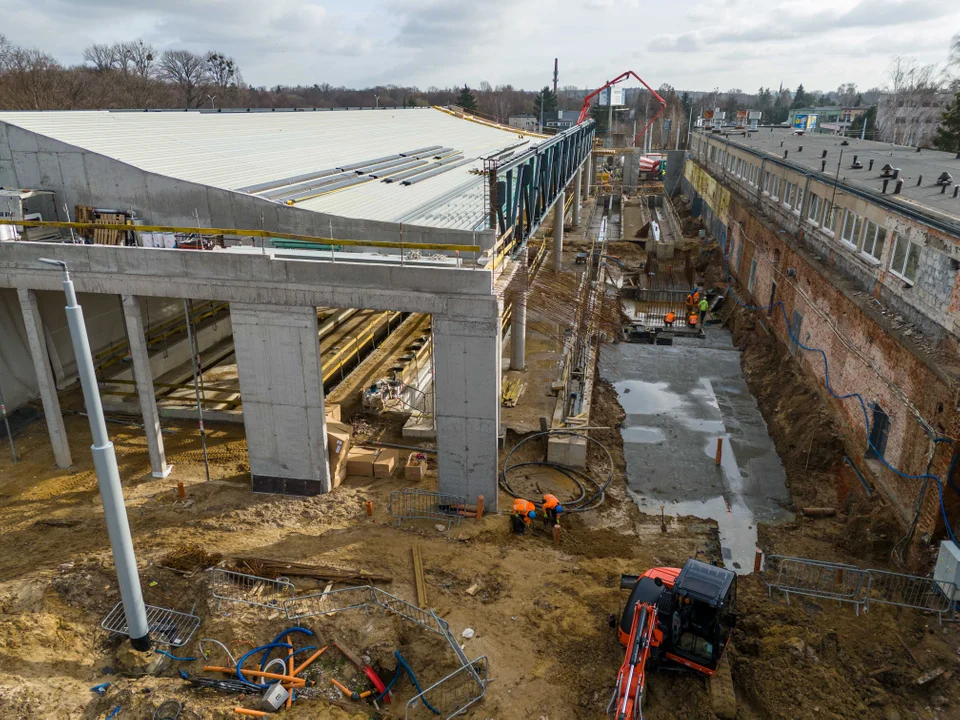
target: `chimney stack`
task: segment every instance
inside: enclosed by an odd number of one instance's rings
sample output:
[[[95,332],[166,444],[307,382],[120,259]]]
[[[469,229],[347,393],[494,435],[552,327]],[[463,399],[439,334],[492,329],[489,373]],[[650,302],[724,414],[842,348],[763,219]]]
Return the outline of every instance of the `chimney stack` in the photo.
[[[553,91],[554,95],[557,95],[558,89],[558,58],[555,58],[554,66],[553,81]]]

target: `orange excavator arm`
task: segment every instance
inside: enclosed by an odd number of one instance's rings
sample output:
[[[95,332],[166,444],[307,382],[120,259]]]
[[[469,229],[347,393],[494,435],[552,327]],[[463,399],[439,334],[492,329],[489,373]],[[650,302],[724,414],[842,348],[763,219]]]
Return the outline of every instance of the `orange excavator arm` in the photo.
[[[642,720],[642,701],[646,678],[645,666],[651,651],[651,647],[659,646],[663,638],[662,632],[657,628],[656,613],[656,605],[644,603],[635,608],[630,634],[626,646],[626,654],[618,675],[616,688],[607,713],[617,720]]]

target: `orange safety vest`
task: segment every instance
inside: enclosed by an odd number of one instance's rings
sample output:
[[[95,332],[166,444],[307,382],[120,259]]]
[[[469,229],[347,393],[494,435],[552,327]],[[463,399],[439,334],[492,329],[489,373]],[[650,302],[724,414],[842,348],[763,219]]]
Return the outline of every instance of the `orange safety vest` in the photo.
[[[557,497],[551,494],[545,494],[543,497],[543,510],[551,510],[555,508],[561,504]]]
[[[665,322],[667,323],[671,323],[675,321],[675,313],[671,311],[666,314],[665,318]]]
[[[688,319],[688,324],[691,326],[696,326],[698,322],[698,318],[696,314],[691,314]]]
[[[694,306],[694,299],[692,294],[688,294],[687,298],[686,299],[686,306],[691,310]]]
[[[692,294],[692,296],[694,304],[696,304],[700,297],[700,295],[699,291],[698,291]]]
[[[528,514],[536,511],[535,505],[531,502],[521,498],[515,498],[513,505],[513,512],[522,518],[525,523],[529,525],[531,521],[531,519]]]

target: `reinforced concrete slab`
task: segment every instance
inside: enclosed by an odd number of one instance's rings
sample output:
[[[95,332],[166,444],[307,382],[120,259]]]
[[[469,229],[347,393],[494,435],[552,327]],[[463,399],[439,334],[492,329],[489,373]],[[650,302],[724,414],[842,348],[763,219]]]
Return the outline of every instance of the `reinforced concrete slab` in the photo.
[[[717,520],[724,564],[741,573],[752,571],[757,535],[757,523],[787,520],[793,515],[784,508],[791,500],[785,485],[785,473],[756,402],[747,387],[740,368],[740,357],[727,330],[707,328],[706,339],[677,338],[672,346],[623,343],[603,348],[600,366],[604,377],[614,385],[627,416],[622,430],[629,488],[643,511],[658,513],[662,504],[669,515],[690,515]],[[723,443],[721,466],[714,463],[718,437]]]

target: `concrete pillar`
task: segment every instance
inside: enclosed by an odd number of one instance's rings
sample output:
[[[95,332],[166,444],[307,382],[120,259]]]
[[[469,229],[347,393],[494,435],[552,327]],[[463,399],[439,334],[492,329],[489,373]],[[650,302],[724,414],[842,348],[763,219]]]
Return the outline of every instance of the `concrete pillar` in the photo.
[[[464,496],[473,503],[478,495],[484,495],[486,508],[497,511],[498,439],[500,395],[500,322],[496,297],[472,302],[469,309],[461,309],[462,315],[434,315],[432,322],[434,345],[436,401],[435,410],[437,429],[439,477],[438,483],[440,492]]]
[[[585,173],[584,182],[582,183],[583,189],[583,199],[584,201],[588,200],[590,196],[591,186],[594,176],[593,161],[592,153],[589,152],[583,166],[583,170]]]
[[[580,217],[580,211],[582,190],[581,189],[583,169],[581,168],[575,173],[573,196],[574,199],[572,207],[572,222],[575,227],[579,227]]]
[[[163,442],[155,395],[153,376],[145,336],[140,300],[137,296],[123,295],[122,305],[132,361],[134,377],[138,395],[151,465],[153,478],[166,478],[172,469],[166,462]]]
[[[252,482],[254,492],[300,495],[314,495],[329,492],[332,487],[329,469],[323,385],[316,308],[310,307],[231,303],[230,308]]]
[[[517,292],[514,297],[510,324],[511,336],[511,354],[510,369],[520,371],[525,370],[525,348],[527,319],[526,306],[526,292]]]
[[[560,272],[562,268],[563,231],[565,211],[564,211],[566,192],[560,190],[555,206],[555,214],[553,232],[553,271]]]
[[[37,296],[35,290],[18,289],[18,296],[20,301],[28,343],[36,374],[47,427],[57,466],[66,469],[72,465],[72,458],[60,408],[59,400],[47,350]]]

